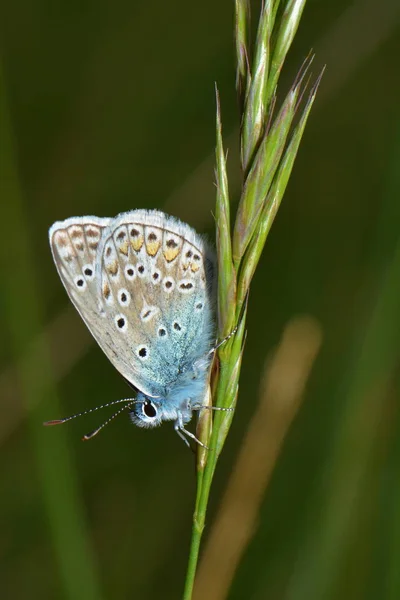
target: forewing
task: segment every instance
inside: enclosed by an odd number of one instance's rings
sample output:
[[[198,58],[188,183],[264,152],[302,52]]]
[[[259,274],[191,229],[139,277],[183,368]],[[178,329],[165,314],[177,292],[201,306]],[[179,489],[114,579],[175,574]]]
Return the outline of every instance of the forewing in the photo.
[[[213,256],[200,236],[186,224],[157,211],[138,210],[118,216],[103,234],[99,251],[101,255],[96,276],[101,285],[99,293],[107,314],[107,319],[113,328],[112,338],[122,364],[130,364],[130,373],[123,372],[124,376],[143,392],[154,396],[166,394],[180,374],[210,349],[212,332],[212,284]],[[115,363],[112,357],[100,342],[110,359]]]

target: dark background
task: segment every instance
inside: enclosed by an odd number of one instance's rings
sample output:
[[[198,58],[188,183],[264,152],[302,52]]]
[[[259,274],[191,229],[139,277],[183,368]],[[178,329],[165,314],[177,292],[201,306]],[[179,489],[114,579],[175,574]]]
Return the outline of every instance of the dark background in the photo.
[[[177,216],[213,238],[215,108],[214,81],[220,87],[225,145],[229,148],[232,201],[238,200],[237,172],[238,117],[234,84],[233,1],[204,2],[52,2],[22,0],[1,5],[0,141],[1,147],[0,412],[0,591],[2,598],[179,599],[186,567],[195,489],[193,458],[168,424],[153,432],[134,428],[126,416],[118,419],[90,443],[80,443],[80,436],[97,426],[107,413],[96,413],[59,428],[43,429],[41,422],[127,396],[130,391],[95,344],[68,299],[54,267],[46,233],[52,222],[76,215],[112,216],[132,208],[158,208]],[[400,598],[400,461],[399,368],[400,314],[400,77],[400,6],[397,0],[309,1],[281,80],[285,90],[311,47],[318,53],[314,73],[326,62],[327,69],[301,145],[294,172],[253,283],[249,305],[248,332],[237,413],[215,479],[206,534],[212,529],[213,518],[250,418],[256,409],[263,366],[289,323],[300,315],[310,315],[322,333],[322,344],[297,414],[262,502],[254,533],[228,594],[231,599],[311,600]]]

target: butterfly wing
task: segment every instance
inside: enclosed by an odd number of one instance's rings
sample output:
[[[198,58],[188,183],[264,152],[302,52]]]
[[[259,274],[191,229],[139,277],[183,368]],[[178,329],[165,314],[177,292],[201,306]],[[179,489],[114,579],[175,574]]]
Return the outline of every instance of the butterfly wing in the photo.
[[[192,356],[202,356],[210,349],[212,298],[210,287],[213,256],[201,237],[187,225],[158,211],[135,210],[121,215],[114,220],[101,239],[101,261],[99,265],[98,279],[101,283],[100,295],[115,326],[114,339],[127,350],[132,372],[127,378],[148,395],[164,397],[187,364],[193,364]]]
[[[200,236],[187,225],[158,211],[137,210],[125,213],[114,219],[100,219],[93,217],[74,218],[54,225],[50,231],[50,240],[54,258],[61,278],[71,299],[93,335],[112,363],[131,384],[147,395],[154,397],[163,396],[187,364],[191,364],[210,349],[212,312],[211,272],[214,267],[213,256]]]

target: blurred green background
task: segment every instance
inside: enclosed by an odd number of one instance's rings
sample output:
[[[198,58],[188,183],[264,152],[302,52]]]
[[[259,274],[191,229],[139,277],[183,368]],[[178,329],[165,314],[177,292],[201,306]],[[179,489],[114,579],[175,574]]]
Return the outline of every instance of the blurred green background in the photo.
[[[108,413],[96,413],[55,429],[43,429],[41,422],[130,395],[129,389],[100,351],[66,297],[48,248],[47,229],[53,222],[74,215],[112,216],[132,208],[157,208],[176,215],[213,238],[215,108],[214,81],[220,87],[225,144],[229,150],[232,200],[239,194],[237,167],[238,119],[234,84],[233,1],[204,2],[52,2],[20,0],[1,4],[0,143],[1,162],[0,395],[1,401],[0,592],[2,599],[177,599],[182,594],[195,492],[193,458],[168,424],[152,432],[134,428],[124,415],[89,443],[80,443],[80,436],[97,426]],[[322,333],[322,345],[261,506],[253,536],[236,573],[228,598],[262,600],[400,599],[400,361],[400,5],[398,0],[309,0],[282,79],[281,98],[311,47],[317,54],[314,73],[326,62],[327,69],[302,142],[294,172],[252,287],[239,405],[215,479],[207,535],[249,422],[257,406],[264,363],[276,347],[287,324],[299,315],[313,316]]]

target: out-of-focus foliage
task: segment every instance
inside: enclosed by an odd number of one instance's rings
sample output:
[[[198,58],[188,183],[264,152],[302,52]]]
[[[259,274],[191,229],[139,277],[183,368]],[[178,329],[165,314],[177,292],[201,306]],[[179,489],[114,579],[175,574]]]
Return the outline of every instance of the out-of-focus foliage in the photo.
[[[238,201],[239,159],[233,41],[233,2],[173,3],[27,3],[1,4],[0,161],[1,190],[0,377],[1,510],[0,583],[2,598],[169,599],[180,597],[187,558],[195,484],[193,458],[167,424],[158,431],[138,430],[122,417],[91,442],[83,444],[79,438],[98,424],[99,413],[58,428],[43,429],[40,422],[129,395],[129,390],[95,344],[69,303],[53,266],[46,231],[52,221],[83,213],[110,216],[135,207],[155,207],[174,214],[213,237],[215,113],[214,81],[220,88],[232,202]],[[286,67],[288,86],[311,46],[326,71],[284,199],[253,282],[238,406],[233,427],[217,471],[208,528],[211,541],[213,518],[252,417],[259,409],[264,370],[277,363],[270,358],[301,315],[309,315],[321,346],[268,487],[259,502],[255,530],[250,534],[229,595],[230,599],[397,599],[400,595],[399,439],[400,251],[400,145],[399,104],[400,7],[397,0],[340,2],[308,0]],[[278,380],[290,386],[294,379],[292,357],[280,368]],[[264,452],[274,434],[266,427]]]

